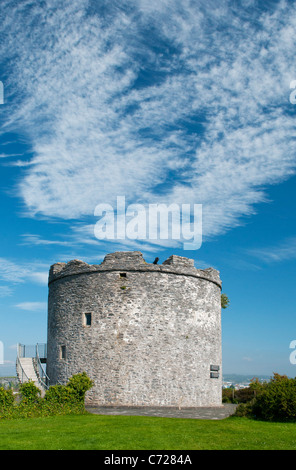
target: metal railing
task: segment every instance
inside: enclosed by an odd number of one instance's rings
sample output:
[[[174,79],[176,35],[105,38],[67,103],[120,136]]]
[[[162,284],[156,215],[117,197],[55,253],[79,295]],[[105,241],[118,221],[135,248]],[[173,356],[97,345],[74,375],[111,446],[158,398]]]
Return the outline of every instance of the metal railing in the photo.
[[[45,343],[38,343],[35,345],[26,345],[18,343],[17,352],[18,357],[22,358],[26,358],[35,357],[38,355],[40,359],[46,359],[47,357],[47,344]]]
[[[18,378],[21,383],[28,382],[29,380],[29,379],[25,373],[22,366],[20,361],[19,356],[17,356],[16,363],[16,368],[17,376]]]
[[[35,367],[35,369],[38,379],[43,387],[46,389],[50,388],[49,387],[49,382],[50,380],[45,371],[42,364],[41,359],[45,359],[47,357],[47,353],[46,349],[47,345],[45,344],[38,344],[37,342],[36,349],[36,361],[33,362]]]
[[[43,388],[48,389],[49,387],[49,378],[46,373],[42,364],[46,362],[47,352],[47,345],[44,343],[38,343],[35,345],[25,345],[19,343],[17,346],[17,357],[16,364],[17,374],[19,379],[22,383],[29,380],[23,368],[21,363],[20,358],[32,358],[34,369],[37,377],[40,384]]]
[[[36,345],[28,345],[20,344],[19,342],[17,349],[17,354],[19,358],[26,358],[35,357],[36,353]]]

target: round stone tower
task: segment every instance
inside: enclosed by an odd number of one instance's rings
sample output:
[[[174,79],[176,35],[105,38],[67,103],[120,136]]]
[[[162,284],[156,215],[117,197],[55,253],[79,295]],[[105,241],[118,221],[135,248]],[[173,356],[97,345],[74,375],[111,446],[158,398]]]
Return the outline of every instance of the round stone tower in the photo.
[[[50,268],[49,279],[47,372],[51,384],[59,382],[64,383],[74,374],[85,371],[94,382],[94,386],[87,394],[87,403],[95,405],[140,406],[170,406],[187,407],[220,406],[222,389],[221,352],[221,283],[218,271],[211,268],[200,270],[195,268],[193,260],[173,255],[160,265],[146,263],[141,253],[137,251],[108,254],[100,265],[90,265],[79,260],[55,264]]]

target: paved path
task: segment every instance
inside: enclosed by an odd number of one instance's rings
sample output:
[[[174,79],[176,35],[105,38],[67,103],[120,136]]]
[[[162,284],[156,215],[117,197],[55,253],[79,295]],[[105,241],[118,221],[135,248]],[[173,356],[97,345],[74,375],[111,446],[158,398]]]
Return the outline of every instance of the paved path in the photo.
[[[185,408],[181,409],[173,407],[134,407],[112,406],[109,407],[105,406],[86,406],[86,410],[91,413],[105,415],[114,415],[137,416],[143,416],[166,417],[179,418],[202,419],[220,420],[228,417],[234,413],[237,405],[230,404],[226,404],[220,407]]]

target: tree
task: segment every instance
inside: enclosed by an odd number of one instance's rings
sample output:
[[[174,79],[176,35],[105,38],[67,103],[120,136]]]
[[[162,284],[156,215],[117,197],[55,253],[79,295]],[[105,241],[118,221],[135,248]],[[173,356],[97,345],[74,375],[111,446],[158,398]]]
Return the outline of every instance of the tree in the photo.
[[[221,294],[221,308],[225,309],[227,308],[229,304],[229,300],[226,294]]]

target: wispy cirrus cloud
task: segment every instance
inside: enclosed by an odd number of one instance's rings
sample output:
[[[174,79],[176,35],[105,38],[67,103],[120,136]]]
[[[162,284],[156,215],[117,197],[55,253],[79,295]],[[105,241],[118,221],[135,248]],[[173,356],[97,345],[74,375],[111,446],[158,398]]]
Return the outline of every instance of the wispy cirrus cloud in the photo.
[[[39,302],[33,301],[31,302],[22,302],[15,305],[17,308],[27,311],[39,311],[46,310],[47,308],[47,303],[45,302]]]
[[[6,153],[8,154],[4,153],[0,153],[0,158],[7,158],[11,157],[20,156],[23,154],[14,154]]]
[[[65,246],[72,246],[74,242],[63,240],[57,240],[52,239],[50,240],[46,239],[42,239],[38,234],[23,234],[22,237],[22,245],[41,245],[46,246],[50,245]]]
[[[62,8],[57,0],[48,0],[42,4],[26,1],[20,4],[10,0],[3,0],[1,29],[7,39],[1,51],[4,57],[17,55],[17,60],[10,64],[10,86],[17,94],[3,129],[23,129],[29,136],[34,154],[30,166],[25,169],[18,189],[29,213],[74,220],[93,215],[94,207],[101,202],[114,203],[117,195],[125,195],[129,202],[187,202],[203,204],[203,235],[216,235],[240,223],[241,217],[254,213],[256,204],[265,200],[263,188],[289,177],[295,171],[295,117],[289,103],[289,83],[296,75],[293,38],[296,33],[296,5],[284,2],[275,2],[266,9],[256,1],[229,2],[160,2],[143,0],[135,2],[101,2],[99,6],[85,0],[64,1]]]
[[[11,287],[7,286],[0,286],[0,298],[5,297],[11,296],[13,291],[12,291]]]
[[[48,266],[42,263],[36,262],[27,262],[17,263],[6,258],[1,257],[0,260],[0,281],[8,282],[11,286],[15,284],[26,282],[34,282],[39,284],[46,285],[48,278]],[[7,287],[10,291],[11,287],[7,286],[3,286],[3,293]]]
[[[248,255],[258,259],[266,263],[275,263],[284,261],[289,260],[296,260],[296,237],[289,237],[276,245],[270,246],[265,246],[260,248],[248,250]]]

